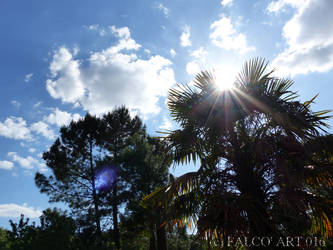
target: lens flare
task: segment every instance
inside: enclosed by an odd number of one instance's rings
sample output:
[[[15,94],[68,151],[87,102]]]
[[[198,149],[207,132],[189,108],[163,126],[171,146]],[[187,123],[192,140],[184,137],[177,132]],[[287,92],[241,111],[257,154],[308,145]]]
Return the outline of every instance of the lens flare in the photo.
[[[113,188],[117,180],[118,174],[119,174],[118,169],[117,167],[108,165],[109,166],[104,166],[102,167],[96,172],[94,180],[95,180],[95,186],[98,191],[102,192],[106,192]]]

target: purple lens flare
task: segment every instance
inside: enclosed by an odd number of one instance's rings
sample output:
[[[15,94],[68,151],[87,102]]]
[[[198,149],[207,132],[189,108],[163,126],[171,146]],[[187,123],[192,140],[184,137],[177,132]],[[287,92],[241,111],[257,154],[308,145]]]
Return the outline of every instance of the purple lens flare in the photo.
[[[109,165],[105,166],[104,166],[98,169],[95,175],[95,186],[98,191],[102,192],[106,192],[113,188],[115,184],[117,181],[118,173],[119,175],[118,169],[117,167]]]

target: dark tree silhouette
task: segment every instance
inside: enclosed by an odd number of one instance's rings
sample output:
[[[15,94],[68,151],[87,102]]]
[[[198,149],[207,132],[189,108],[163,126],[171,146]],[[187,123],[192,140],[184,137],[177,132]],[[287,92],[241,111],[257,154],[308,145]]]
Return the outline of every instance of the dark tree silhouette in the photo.
[[[87,216],[87,218],[92,216],[96,229],[96,240],[100,241],[101,233],[99,199],[95,185],[95,178],[96,162],[101,160],[103,156],[102,148],[100,147],[101,141],[101,120],[88,114],[84,118],[77,121],[72,121],[69,126],[62,127],[60,131],[60,137],[54,143],[49,150],[43,154],[43,158],[46,162],[46,164],[52,171],[52,175],[47,177],[40,173],[36,173],[35,180],[36,184],[42,193],[46,193],[50,198],[50,202],[66,202],[77,217]]]
[[[102,119],[103,126],[102,131],[103,142],[103,146],[107,151],[108,153],[104,160],[105,163],[109,163],[119,167],[121,163],[119,156],[122,150],[126,147],[128,139],[136,133],[143,130],[144,128],[141,121],[138,116],[131,118],[128,109],[124,107],[121,107],[116,109],[112,112],[105,114]],[[126,200],[123,195],[119,195],[123,188],[126,184],[123,179],[119,178],[118,177],[118,181],[111,192],[107,193],[105,197],[107,201],[111,202],[112,208],[113,230],[113,234],[116,247],[120,249],[119,223],[118,220],[119,213],[118,208],[120,204]]]
[[[316,143],[317,148],[311,147],[317,140],[328,142],[330,137],[320,138],[320,133],[325,132],[326,120],[330,118],[325,111],[314,112],[309,108],[315,98],[303,103],[297,100],[298,95],[290,90],[293,80],[272,77],[272,71],[267,71],[267,63],[260,59],[253,59],[246,63],[237,78],[234,88],[221,91],[216,87],[216,78],[209,72],[202,72],[195,77],[194,87],[186,85],[170,90],[168,102],[172,117],[180,124],[180,129],[167,133],[165,140],[170,145],[175,163],[200,160],[201,164],[199,171],[188,173],[172,181],[166,186],[148,197],[157,205],[164,203],[170,220],[182,223],[193,219],[197,222],[199,234],[219,242],[229,236],[256,236],[267,235],[276,236],[291,233],[306,235],[320,235],[327,238],[333,236],[332,223],[332,200],[328,198],[332,187],[333,165],[332,150],[322,147],[324,143]]]
[[[67,250],[71,250],[76,249],[77,243],[75,239],[75,223],[73,219],[67,216],[67,214],[55,208],[53,209],[46,209],[40,217],[40,226],[36,226],[36,223],[29,224],[29,218],[24,218],[23,214],[17,224],[10,220],[11,230],[6,232],[6,236],[7,240],[5,246],[8,248],[2,248],[0,249],[34,250],[41,250],[45,249],[56,250],[60,249]],[[1,245],[1,239],[0,241],[0,247]]]
[[[166,145],[158,139],[149,137],[144,132],[135,134],[128,142],[128,146],[123,151],[120,156],[121,162],[121,176],[128,184],[128,189],[129,193],[125,211],[125,215],[122,220],[123,229],[127,229],[128,238],[135,232],[139,235],[144,231],[149,232],[150,238],[149,245],[149,249],[167,249],[167,243],[165,225],[163,225],[163,215],[160,211],[148,206],[143,206],[142,199],[156,189],[167,183],[168,175],[168,169],[171,163],[171,155],[167,154]]]

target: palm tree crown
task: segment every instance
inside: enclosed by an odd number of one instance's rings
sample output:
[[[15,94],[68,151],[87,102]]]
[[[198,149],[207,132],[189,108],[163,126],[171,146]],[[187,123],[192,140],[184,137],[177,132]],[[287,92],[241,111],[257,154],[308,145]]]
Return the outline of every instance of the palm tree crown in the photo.
[[[169,92],[168,105],[173,119],[179,123],[180,129],[166,133],[165,141],[167,141],[176,163],[183,163],[200,160],[201,166],[197,172],[192,172],[175,179],[171,178],[169,184],[147,197],[148,201],[157,204],[165,203],[169,209],[167,220],[182,223],[193,220],[197,222],[198,234],[221,239],[229,235],[256,235],[311,234],[320,234],[326,237],[332,236],[332,178],[333,151],[331,146],[333,142],[332,137],[322,135],[328,126],[325,122],[330,117],[327,110],[316,112],[311,111],[310,106],[314,101],[316,96],[309,101],[303,103],[297,100],[297,94],[289,89],[293,84],[293,80],[271,76],[274,71],[267,71],[267,61],[257,58],[245,63],[232,88],[221,91],[216,87],[216,79],[213,73],[206,71],[201,72],[195,77],[194,86],[180,84]]]

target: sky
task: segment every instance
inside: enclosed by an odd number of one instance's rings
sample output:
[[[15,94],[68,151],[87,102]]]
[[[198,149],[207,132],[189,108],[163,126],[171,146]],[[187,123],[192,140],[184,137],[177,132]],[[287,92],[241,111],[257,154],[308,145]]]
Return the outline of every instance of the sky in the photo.
[[[166,103],[169,89],[179,83],[189,83],[200,70],[213,70],[224,85],[232,82],[246,60],[256,57],[266,58],[270,62],[269,67],[276,69],[275,75],[293,78],[295,83],[292,89],[298,92],[301,101],[305,101],[320,93],[312,110],[332,109],[333,51],[333,23],[331,19],[333,0],[173,0],[165,1],[142,0],[138,1],[130,0],[115,1],[103,0],[94,1],[84,0],[32,0],[28,1],[0,0],[0,165],[0,226],[9,227],[8,219],[17,221],[21,213],[33,219],[39,217],[42,210],[58,204],[49,204],[47,196],[40,193],[34,183],[34,176],[37,171],[50,174],[41,157],[42,153],[47,150],[56,138],[60,127],[89,113],[99,115],[125,104],[133,114],[138,114],[144,121],[150,134],[155,135],[160,131],[178,127],[170,118]],[[178,166],[172,171],[176,175],[195,170],[196,166],[190,165]]]

